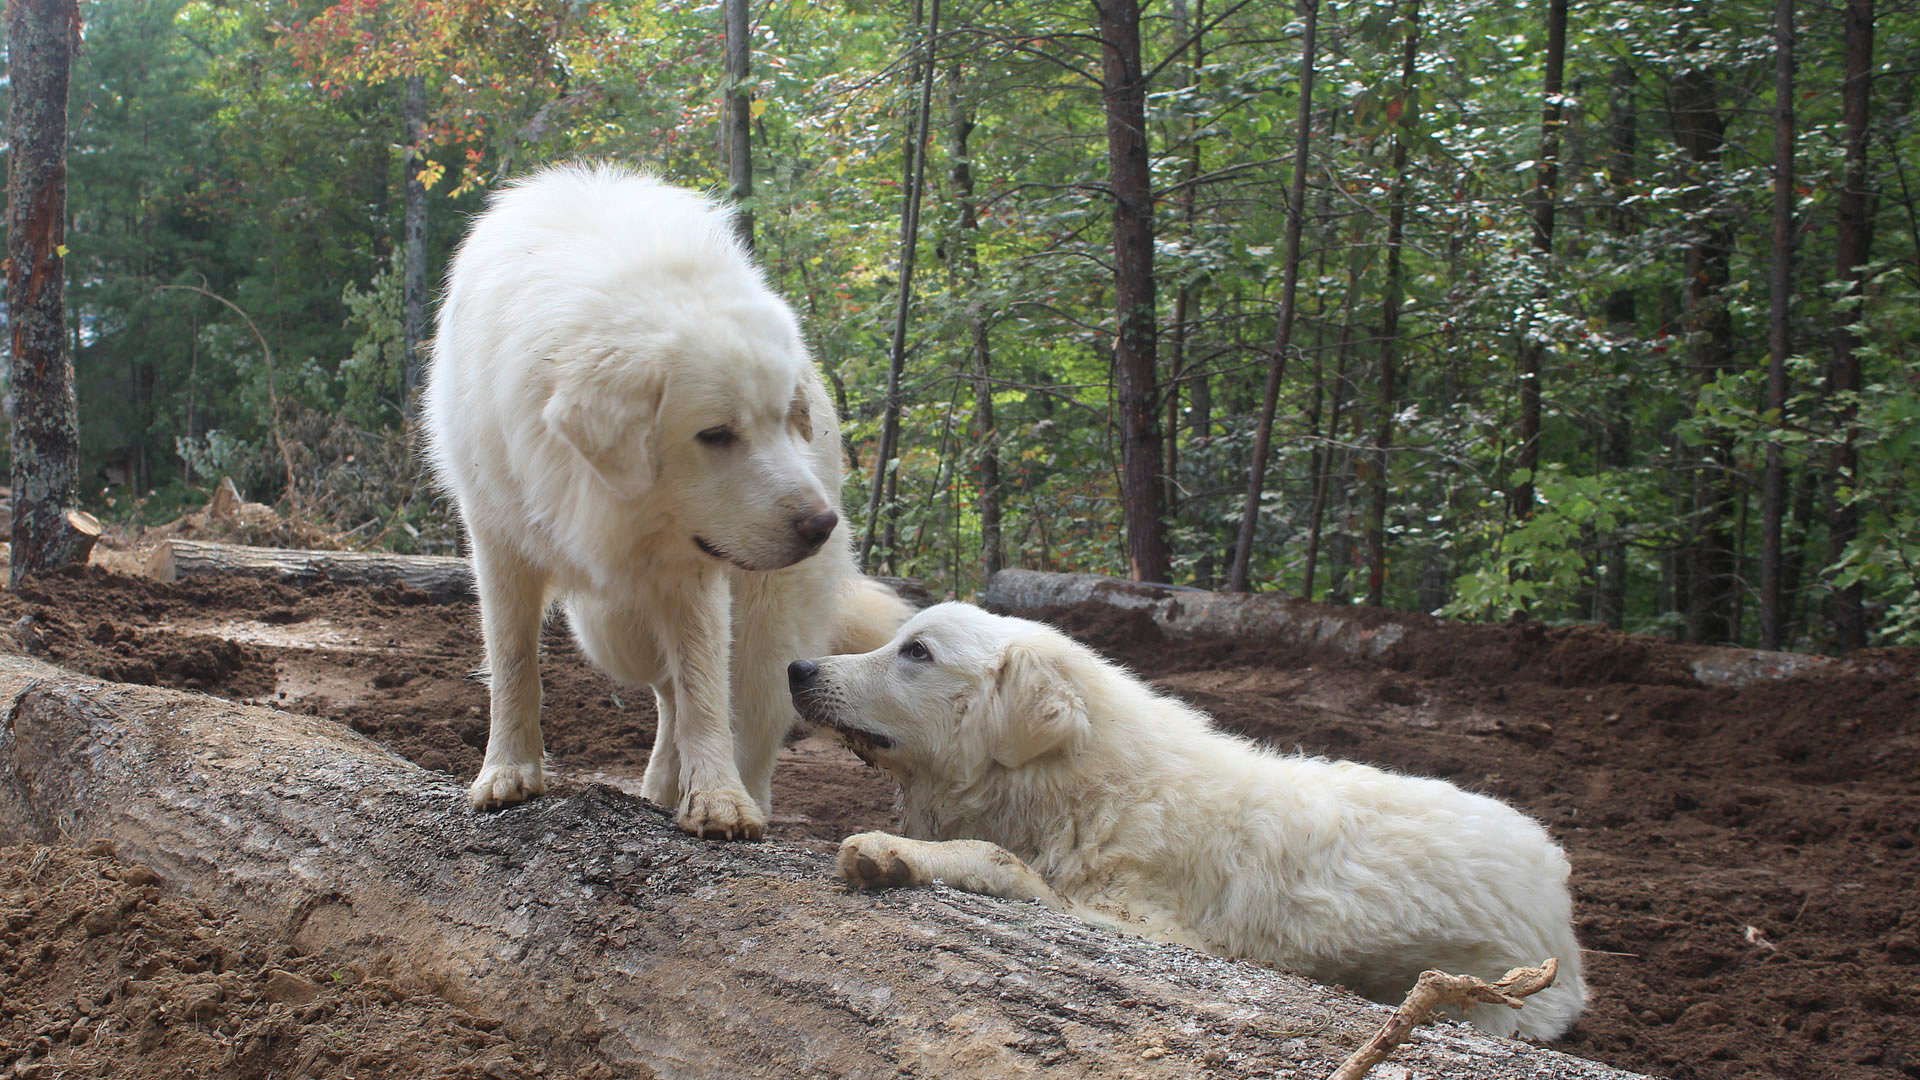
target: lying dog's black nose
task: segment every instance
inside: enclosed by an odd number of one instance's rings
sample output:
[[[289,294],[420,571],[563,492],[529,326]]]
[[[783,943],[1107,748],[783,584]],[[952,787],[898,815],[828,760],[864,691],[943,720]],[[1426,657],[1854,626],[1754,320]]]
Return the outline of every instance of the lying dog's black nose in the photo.
[[[839,522],[838,514],[831,510],[824,510],[818,513],[794,519],[793,526],[797,535],[806,543],[812,546],[818,546],[826,541]]]
[[[791,662],[787,668],[790,688],[798,690],[803,687],[814,679],[818,672],[818,665],[813,661],[801,659]]]

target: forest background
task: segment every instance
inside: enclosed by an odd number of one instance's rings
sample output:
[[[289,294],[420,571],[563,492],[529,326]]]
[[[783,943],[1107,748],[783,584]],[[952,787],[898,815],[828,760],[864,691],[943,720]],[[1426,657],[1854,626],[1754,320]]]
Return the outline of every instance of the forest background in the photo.
[[[1463,0],[1283,4],[1274,0],[607,3],[590,0],[94,0],[84,5],[71,87],[66,268],[87,506],[110,520],[153,525],[204,499],[220,477],[365,546],[456,553],[458,526],[419,468],[409,420],[437,282],[486,191],[545,163],[584,157],[628,162],[734,198],[767,275],[799,311],[846,422],[849,506],[868,564],[967,597],[1000,565],[1110,573],[1480,618],[1587,620],[1690,640],[1833,650],[1920,642],[1920,213],[1908,169],[1920,15],[1872,2],[1502,4]]]

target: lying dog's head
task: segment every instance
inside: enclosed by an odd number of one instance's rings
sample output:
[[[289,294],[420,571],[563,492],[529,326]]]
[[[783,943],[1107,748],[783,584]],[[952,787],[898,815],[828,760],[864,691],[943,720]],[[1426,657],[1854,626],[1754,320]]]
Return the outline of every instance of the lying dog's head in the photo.
[[[833,730],[863,759],[890,770],[905,784],[917,781],[964,788],[995,769],[1021,769],[1070,751],[1090,730],[1084,693],[1087,679],[1098,678],[1103,664],[1090,651],[1049,627],[1020,619],[996,616],[964,603],[944,603],[922,611],[903,625],[890,643],[870,653],[795,661],[789,668],[790,689],[800,714],[811,722]]]
[[[769,295],[697,306],[698,325],[667,328],[655,325],[608,335],[609,340],[553,361],[554,386],[545,409],[545,425],[589,465],[608,495],[625,502],[636,534],[672,530],[675,543],[746,570],[774,570],[794,564],[820,550],[839,523],[833,497],[819,477],[838,475],[837,452],[828,404],[790,311]]]

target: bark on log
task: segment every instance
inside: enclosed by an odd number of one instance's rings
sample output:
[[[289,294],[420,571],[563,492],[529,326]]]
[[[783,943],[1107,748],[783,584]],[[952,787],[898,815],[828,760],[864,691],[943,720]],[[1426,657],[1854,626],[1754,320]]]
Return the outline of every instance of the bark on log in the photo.
[[[123,856],[149,863],[173,886],[237,906],[309,946],[347,947],[387,973],[420,980],[461,1006],[506,1017],[511,1031],[565,1067],[604,1062],[633,1077],[1019,1077],[1191,1077],[1214,1065],[1320,1076],[1380,1024],[1388,1010],[1271,970],[1115,936],[1039,908],[941,889],[859,895],[830,882],[827,857],[780,842],[729,846],[687,838],[664,812],[602,786],[485,815],[469,811],[461,788],[328,721],[160,689],[104,683],[21,658],[0,656],[0,694],[13,705],[0,735],[0,834],[71,843],[109,837]],[[1631,1074],[1455,1027],[1419,1032],[1400,1061],[1420,1074],[1468,1078],[1625,1078]]]
[[[148,557],[146,575],[167,583],[186,577],[225,575],[253,576],[303,586],[323,579],[341,585],[378,585],[402,584],[425,592],[431,603],[460,603],[474,598],[470,560],[445,556],[418,556],[376,552],[347,552],[262,548],[173,538],[160,543]],[[926,607],[934,601],[926,585],[914,578],[874,577],[915,607]]]
[[[1146,612],[1163,633],[1172,638],[1240,638],[1263,639],[1377,660],[1383,659],[1410,636],[1446,625],[1440,620],[1407,613],[1314,604],[1275,594],[1232,594],[1089,575],[1005,569],[989,581],[982,600],[986,606],[1013,615],[1028,615],[1055,606],[1093,604]],[[1698,684],[1711,687],[1736,687],[1800,674],[1834,661],[1824,656],[1718,647],[1673,645],[1687,656],[1687,669]]]

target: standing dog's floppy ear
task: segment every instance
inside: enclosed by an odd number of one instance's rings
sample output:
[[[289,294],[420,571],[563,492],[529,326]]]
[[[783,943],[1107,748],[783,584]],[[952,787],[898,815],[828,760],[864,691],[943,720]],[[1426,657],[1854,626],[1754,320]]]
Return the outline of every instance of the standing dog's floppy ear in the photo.
[[[1008,768],[1015,768],[1066,745],[1090,728],[1085,704],[1069,673],[1071,655],[1063,652],[1058,643],[1043,638],[1013,641],[1003,651],[994,689],[1000,732],[993,749],[993,760]]]
[[[542,414],[548,429],[572,447],[616,494],[630,498],[646,494],[658,476],[658,463],[654,434],[665,394],[665,378],[654,365],[620,365],[611,360],[577,362],[566,366]]]

